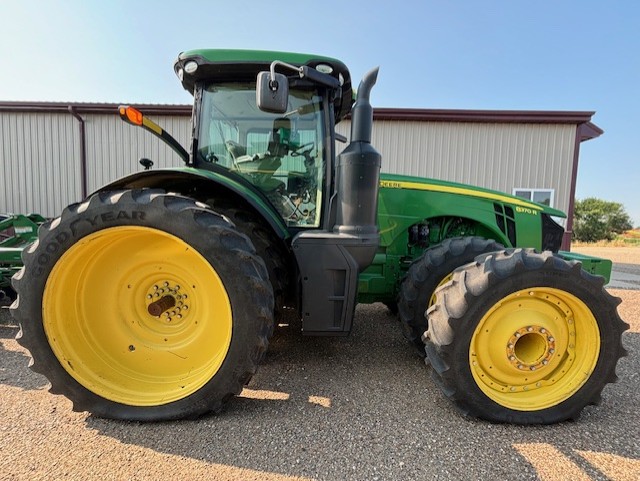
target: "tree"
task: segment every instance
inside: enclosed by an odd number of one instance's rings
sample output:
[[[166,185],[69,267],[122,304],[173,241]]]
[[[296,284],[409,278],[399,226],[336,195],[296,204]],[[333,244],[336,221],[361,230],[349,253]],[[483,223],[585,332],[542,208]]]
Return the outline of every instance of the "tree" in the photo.
[[[585,198],[587,199],[577,201],[575,205],[573,231],[575,240],[586,242],[595,242],[601,240],[613,240],[617,235],[626,231],[632,228],[630,216],[626,212],[623,205],[615,202],[611,202],[596,198]]]

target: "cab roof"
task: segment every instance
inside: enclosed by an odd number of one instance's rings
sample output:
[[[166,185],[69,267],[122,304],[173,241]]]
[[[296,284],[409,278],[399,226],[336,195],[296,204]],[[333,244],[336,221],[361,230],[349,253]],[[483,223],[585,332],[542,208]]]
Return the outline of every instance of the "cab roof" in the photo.
[[[259,71],[268,71],[272,62],[277,60],[297,66],[309,66],[315,68],[320,65],[328,66],[331,70],[330,74],[341,81],[341,91],[334,101],[336,116],[336,122],[342,119],[350,112],[353,98],[350,74],[346,66],[339,60],[333,58],[311,54],[274,51],[252,50],[201,49],[182,52],[175,61],[174,69],[186,90],[193,94],[196,82],[201,81],[240,81],[255,80]],[[186,63],[194,60],[197,64],[197,69],[191,74],[187,73],[184,68]],[[280,69],[280,73],[291,74]]]

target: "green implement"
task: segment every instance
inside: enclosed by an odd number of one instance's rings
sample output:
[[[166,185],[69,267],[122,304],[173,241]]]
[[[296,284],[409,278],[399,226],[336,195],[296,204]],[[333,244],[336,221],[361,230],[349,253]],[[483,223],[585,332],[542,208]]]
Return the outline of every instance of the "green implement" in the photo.
[[[11,277],[22,268],[21,254],[24,248],[37,238],[37,234],[38,226],[46,220],[42,216],[35,214],[26,215],[6,214],[0,214],[0,299],[13,298],[13,291],[11,288]]]

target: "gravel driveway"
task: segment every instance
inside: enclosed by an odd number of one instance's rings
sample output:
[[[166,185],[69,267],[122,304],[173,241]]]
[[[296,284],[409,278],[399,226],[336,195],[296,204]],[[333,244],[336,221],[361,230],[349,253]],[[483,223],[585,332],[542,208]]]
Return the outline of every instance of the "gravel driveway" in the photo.
[[[27,369],[28,357],[13,339],[18,329],[0,325],[0,479],[139,480],[179,479],[218,480],[302,480],[543,479],[639,480],[640,476],[640,389],[640,291],[610,290],[624,300],[618,311],[632,327],[623,337],[629,355],[618,364],[619,382],[604,389],[602,405],[585,409],[579,421],[544,427],[501,426],[464,418],[445,399],[430,378],[428,369],[414,354],[401,335],[396,319],[380,304],[358,307],[352,335],[347,338],[301,338],[294,327],[280,329],[273,341],[264,365],[241,397],[233,401],[222,414],[189,421],[144,424],[101,420],[84,413],[72,413],[67,399],[47,393],[47,380]]]

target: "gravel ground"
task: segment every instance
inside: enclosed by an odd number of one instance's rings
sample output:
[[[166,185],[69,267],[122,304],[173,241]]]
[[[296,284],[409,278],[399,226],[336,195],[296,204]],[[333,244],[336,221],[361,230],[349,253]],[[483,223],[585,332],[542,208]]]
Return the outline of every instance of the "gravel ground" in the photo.
[[[636,480],[640,478],[640,418],[637,408],[640,403],[640,291],[610,290],[623,299],[618,312],[631,326],[622,339],[630,355],[618,363],[619,382],[604,389],[602,405],[586,408],[579,421],[544,427],[497,425],[461,417],[429,378],[429,370],[413,353],[401,335],[395,318],[381,305],[358,306],[352,335],[347,338],[301,338],[294,328],[282,328],[274,338],[264,365],[240,398],[235,399],[222,414],[189,421],[146,424],[101,420],[84,413],[72,413],[70,401],[47,392],[47,380],[27,369],[28,355],[14,340],[17,328],[0,325],[0,479],[136,480],[187,479],[287,481],[291,480],[542,479]]]

